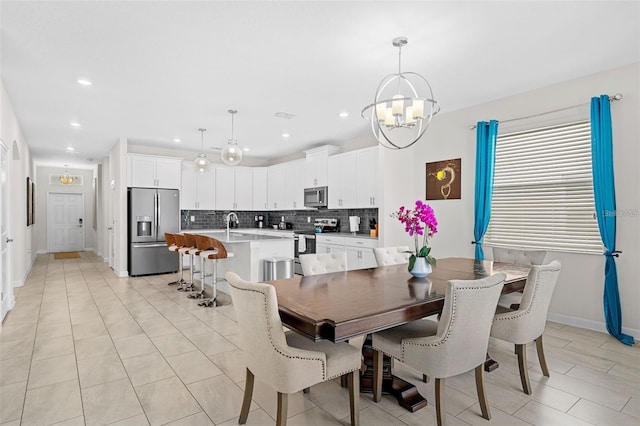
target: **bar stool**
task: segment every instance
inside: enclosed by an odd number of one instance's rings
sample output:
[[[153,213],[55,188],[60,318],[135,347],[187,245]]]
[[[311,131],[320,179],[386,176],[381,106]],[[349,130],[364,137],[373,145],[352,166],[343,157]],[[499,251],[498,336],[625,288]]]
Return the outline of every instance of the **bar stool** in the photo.
[[[193,279],[194,275],[194,257],[197,250],[195,246],[195,237],[191,234],[176,234],[176,240],[180,245],[179,252],[182,256],[189,255],[189,264],[190,278],[189,282],[183,282],[181,286],[176,290],[181,291],[192,291],[194,288],[194,283]]]
[[[197,235],[196,238],[198,247],[206,247],[206,249],[200,253],[201,263],[202,292],[204,293],[205,275],[205,262],[208,260],[213,261],[212,282],[212,297],[208,299],[205,299],[198,303],[199,306],[208,307],[212,307],[216,306],[217,292],[217,266],[218,260],[225,259],[233,256],[233,253],[227,251],[223,244],[217,239],[210,237],[201,235]]]
[[[179,266],[179,275],[178,284],[181,286],[177,289],[180,290],[188,283],[184,280],[184,276],[183,269],[184,271],[183,262],[184,254],[188,251],[188,247],[186,245],[184,237],[182,234],[174,234],[174,239],[176,244],[177,252],[178,252],[180,265]]]
[[[165,238],[168,248],[169,251],[174,252],[178,252],[179,248],[176,241],[175,234],[167,233],[165,233]],[[180,272],[179,279],[175,281],[167,283],[169,284],[167,285],[173,285],[182,284],[184,281],[182,277],[182,268],[180,267]],[[181,266],[182,264],[179,265]]]

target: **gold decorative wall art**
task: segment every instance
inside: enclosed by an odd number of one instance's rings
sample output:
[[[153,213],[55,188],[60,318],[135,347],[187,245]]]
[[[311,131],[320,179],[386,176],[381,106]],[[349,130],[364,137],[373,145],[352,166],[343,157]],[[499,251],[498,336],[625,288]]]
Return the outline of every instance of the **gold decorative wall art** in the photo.
[[[426,163],[426,200],[434,200],[461,199],[461,158],[442,161]]]

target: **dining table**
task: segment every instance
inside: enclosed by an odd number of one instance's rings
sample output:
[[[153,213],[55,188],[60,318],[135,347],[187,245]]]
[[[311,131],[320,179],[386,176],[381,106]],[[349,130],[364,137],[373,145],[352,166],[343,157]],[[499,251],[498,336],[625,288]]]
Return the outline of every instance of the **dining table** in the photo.
[[[276,290],[280,317],[286,327],[314,341],[327,340],[334,342],[343,342],[440,313],[443,307],[447,282],[451,280],[471,280],[480,279],[501,272],[507,274],[502,294],[523,290],[530,267],[488,260],[452,257],[439,259],[431,274],[424,278],[413,277],[408,270],[407,264],[401,264],[307,276],[295,276],[291,278],[268,281]],[[383,382],[383,392],[395,395],[401,405],[412,412],[426,405],[426,401],[413,386],[389,373],[389,378]],[[490,371],[498,367],[497,363],[488,357],[485,370]],[[363,379],[360,383],[366,387],[368,381]],[[362,351],[367,356],[367,347]]]

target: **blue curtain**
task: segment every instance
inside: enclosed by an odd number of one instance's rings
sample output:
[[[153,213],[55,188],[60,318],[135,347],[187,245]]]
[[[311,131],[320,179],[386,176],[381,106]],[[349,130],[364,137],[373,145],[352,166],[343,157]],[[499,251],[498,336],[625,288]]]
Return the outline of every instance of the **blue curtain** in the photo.
[[[498,126],[498,120],[492,120],[488,123],[483,121],[477,123],[476,160],[475,194],[474,213],[475,260],[484,260],[484,255],[482,245],[484,236],[489,224],[491,213],[491,202],[493,187],[493,182],[495,163],[495,156]]]
[[[599,229],[605,251],[606,260],[604,274],[604,294],[603,299],[606,327],[609,333],[626,345],[633,345],[634,341],[633,337],[622,333],[621,309],[618,285],[617,270],[615,260],[617,254],[615,246],[616,240],[616,209],[612,141],[612,130],[609,95],[591,98],[591,141],[593,181],[595,204]]]

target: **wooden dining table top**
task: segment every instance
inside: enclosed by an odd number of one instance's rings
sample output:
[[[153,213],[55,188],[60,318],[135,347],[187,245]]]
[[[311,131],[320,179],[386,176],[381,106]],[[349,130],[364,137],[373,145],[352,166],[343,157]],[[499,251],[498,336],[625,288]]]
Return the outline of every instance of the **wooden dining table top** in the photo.
[[[405,264],[308,276],[296,276],[292,278],[269,281],[276,289],[280,314],[283,324],[315,341],[323,339],[339,342],[416,320],[441,312],[443,306],[446,283],[450,280],[471,280],[483,278],[503,271],[506,275],[503,294],[521,290],[524,286],[530,267],[526,266],[490,261],[478,261],[466,258],[439,258],[432,273],[425,278],[415,278],[409,273]]]

